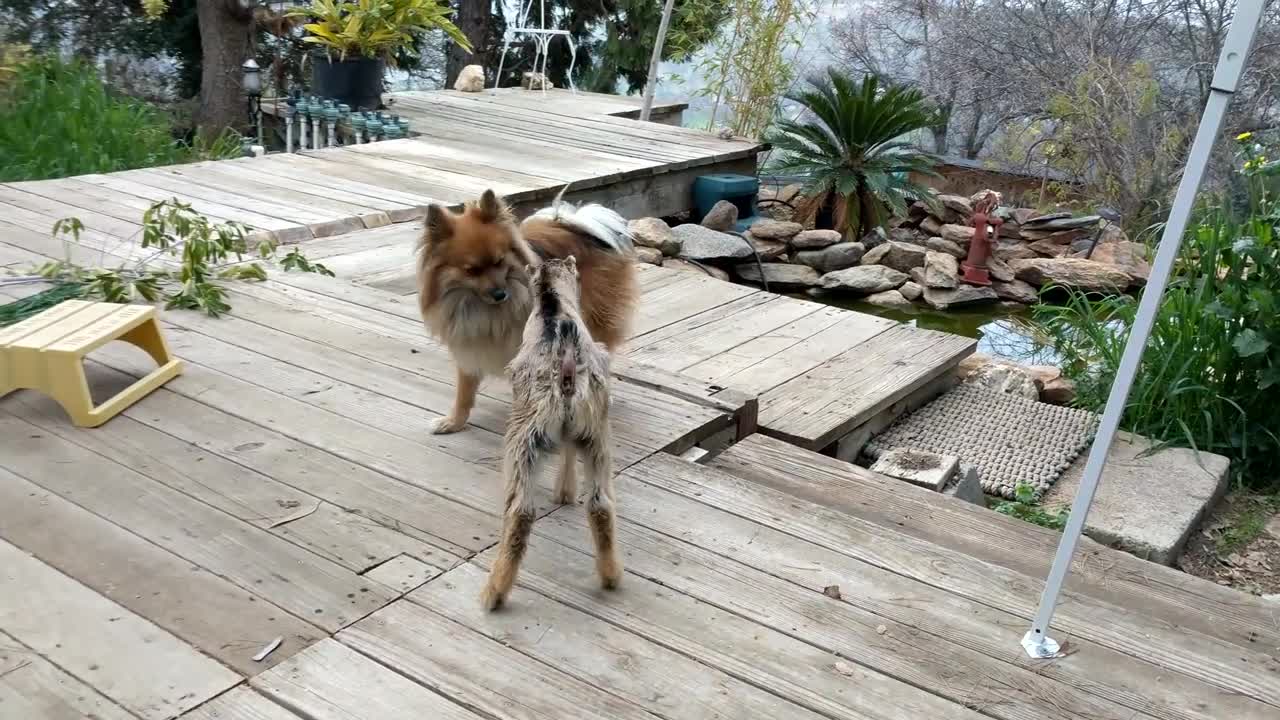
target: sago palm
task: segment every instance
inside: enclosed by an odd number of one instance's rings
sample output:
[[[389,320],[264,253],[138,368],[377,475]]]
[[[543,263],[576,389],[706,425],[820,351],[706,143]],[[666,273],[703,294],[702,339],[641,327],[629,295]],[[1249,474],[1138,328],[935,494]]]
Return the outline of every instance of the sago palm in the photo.
[[[920,91],[906,87],[880,84],[875,76],[866,75],[858,85],[850,76],[830,68],[825,75],[809,81],[809,87],[787,96],[806,110],[795,120],[779,120],[766,138],[781,155],[775,170],[783,174],[798,174],[806,177],[805,199],[796,209],[796,221],[806,222],[825,210],[830,212],[833,227],[859,238],[874,227],[885,225],[894,214],[905,214],[910,199],[931,197],[928,189],[910,179],[911,172],[936,176],[937,157],[919,149],[905,138],[911,133],[932,126],[935,115]]]

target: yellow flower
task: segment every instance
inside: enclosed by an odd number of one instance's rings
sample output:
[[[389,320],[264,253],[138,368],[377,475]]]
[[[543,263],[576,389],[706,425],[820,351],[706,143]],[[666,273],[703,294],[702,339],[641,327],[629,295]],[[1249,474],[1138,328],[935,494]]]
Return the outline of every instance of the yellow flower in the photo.
[[[1245,132],[1237,135],[1236,140],[1243,142],[1249,140],[1252,136],[1252,132]]]

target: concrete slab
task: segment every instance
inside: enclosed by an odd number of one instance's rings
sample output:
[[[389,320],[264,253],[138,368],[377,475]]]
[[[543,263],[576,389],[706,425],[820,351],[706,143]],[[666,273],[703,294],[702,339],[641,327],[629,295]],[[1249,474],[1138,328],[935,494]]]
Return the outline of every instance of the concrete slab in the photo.
[[[1174,447],[1148,455],[1143,455],[1155,444],[1147,438],[1120,432],[1112,446],[1086,523],[1085,534],[1099,541],[1160,564],[1175,565],[1187,540],[1207,512],[1222,496],[1227,487],[1229,459],[1218,455]],[[1088,452],[1083,452],[1071,465],[1043,498],[1043,505],[1050,509],[1068,509],[1078,489]]]
[[[906,448],[895,448],[882,454],[869,469],[882,474],[909,482],[939,492],[943,490],[958,468],[959,459],[954,456]]]

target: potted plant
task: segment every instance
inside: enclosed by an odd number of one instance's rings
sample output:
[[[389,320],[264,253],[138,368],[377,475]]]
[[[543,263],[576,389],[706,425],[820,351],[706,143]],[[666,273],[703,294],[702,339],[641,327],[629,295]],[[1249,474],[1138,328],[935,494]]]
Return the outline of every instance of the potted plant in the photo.
[[[859,83],[836,69],[829,69],[826,76],[811,80],[807,89],[787,96],[806,110],[797,120],[781,119],[765,138],[783,155],[777,166],[780,174],[798,174],[807,177],[803,202],[796,207],[795,222],[814,221],[816,226],[838,230],[856,240],[872,229],[885,226],[894,215],[904,215],[912,198],[932,198],[928,189],[909,179],[912,172],[935,176],[936,156],[918,149],[903,138],[934,123],[934,113],[918,90],[900,86],[881,86],[877,78],[868,74]]]
[[[313,54],[312,92],[320,97],[335,98],[355,109],[377,109],[380,105],[384,69],[388,65],[395,67],[399,59],[413,54],[416,40],[425,32],[436,29],[443,31],[451,40],[469,51],[470,45],[466,37],[449,19],[454,11],[438,0],[314,0],[310,6],[292,11],[291,15],[311,19],[304,26],[306,33],[303,41],[318,46]]]

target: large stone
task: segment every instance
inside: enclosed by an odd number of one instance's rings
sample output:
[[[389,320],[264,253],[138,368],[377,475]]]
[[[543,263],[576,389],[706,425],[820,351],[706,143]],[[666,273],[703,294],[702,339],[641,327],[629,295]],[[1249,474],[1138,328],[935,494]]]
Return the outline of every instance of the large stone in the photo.
[[[702,219],[700,224],[704,227],[723,232],[733,229],[738,220],[739,212],[736,205],[726,200],[721,200],[716,202]]]
[[[991,286],[998,298],[1025,304],[1034,304],[1038,299],[1038,292],[1036,288],[1023,281],[1015,279],[1009,282],[1003,282],[993,279]]]
[[[969,219],[973,212],[973,208],[970,199],[962,196],[950,194],[939,194],[936,199],[956,220],[962,222]]]
[[[907,275],[887,267],[878,265],[854,267],[825,274],[820,279],[821,287],[828,290],[843,291],[867,295],[897,288],[907,281]]]
[[[739,260],[749,257],[754,257],[754,250],[748,241],[741,237],[709,229],[697,224],[683,224],[672,228],[672,232],[682,245],[679,258],[704,262]]]
[[[911,281],[923,288],[925,284],[925,272],[923,266],[911,269],[908,274]]]
[[[755,238],[786,241],[801,233],[804,229],[799,223],[780,221],[767,218],[762,218],[751,225],[750,232]]]
[[[923,292],[923,287],[913,281],[908,281],[898,288],[898,292],[906,299],[910,301],[914,301],[920,298]]]
[[[640,246],[636,246],[635,251],[637,261],[648,264],[657,265],[662,265],[663,255],[661,251],[655,248]]]
[[[665,221],[655,217],[650,217],[631,220],[628,224],[628,228],[636,245],[657,249],[667,256],[673,256],[678,255],[681,249],[681,244]]]
[[[1126,240],[1100,244],[1094,248],[1091,260],[1112,265],[1124,271],[1129,277],[1133,285],[1141,287],[1145,285],[1151,269],[1146,259],[1146,246]]]
[[[947,224],[941,226],[936,234],[944,239],[966,248],[971,243],[973,236],[973,228],[969,226],[954,224]]]
[[[1094,228],[1102,219],[1097,215],[1074,217],[1059,217],[1053,218],[1046,216],[1039,218],[1033,218],[1024,224],[1024,229],[1045,230],[1060,230]]]
[[[454,85],[454,90],[462,92],[475,93],[483,91],[485,83],[485,77],[482,65],[466,65],[459,73]]]
[[[546,77],[542,73],[527,71],[522,74],[521,87],[526,90],[547,90],[554,89],[554,84]]]
[[[865,297],[864,301],[873,305],[893,309],[905,309],[913,307],[911,301],[904,296],[901,291],[896,289],[874,293]]]
[[[869,469],[875,472],[908,482],[940,493],[958,469],[960,459],[954,456],[923,451],[911,448],[897,447],[883,453]]]
[[[994,291],[989,287],[982,287],[963,284],[954,289],[948,289],[925,287],[922,295],[925,302],[936,310],[945,310],[951,307],[994,302],[998,299]]]
[[[1040,214],[1033,208],[1014,208],[1011,212],[1012,219],[1020,225],[1025,225]]]
[[[1028,241],[1044,240],[1056,243],[1062,245],[1069,245],[1078,240],[1091,237],[1091,233],[1085,230],[1045,231],[1030,230],[1023,228],[1020,233],[1021,238]]]
[[[882,265],[903,272],[909,272],[912,268],[924,266],[927,249],[918,245],[894,241],[890,241],[867,251],[859,262],[864,265]]]
[[[737,265],[734,270],[736,275],[741,279],[756,284],[761,284],[761,269],[763,269],[763,276],[771,291],[802,290],[818,285],[820,277],[817,271],[808,266],[780,263],[765,263],[758,265],[753,262]]]
[[[940,237],[932,237],[927,240],[925,245],[927,249],[948,254],[958,258],[965,258],[968,252],[958,244]]]
[[[1220,498],[1227,487],[1229,463],[1227,457],[1181,448],[1169,448],[1149,454],[1155,443],[1139,436],[1121,432],[1112,444],[1085,525],[1085,533],[1097,541],[1123,549],[1157,563],[1174,566],[1192,532],[1198,527],[1204,515]],[[1082,453],[1053,485],[1041,502],[1050,509],[1068,509],[1079,487],[1088,453]]]
[[[930,236],[916,229],[904,227],[897,227],[890,230],[888,234],[888,239],[894,241],[911,244],[919,246],[926,246]]]
[[[1069,245],[1063,245],[1051,240],[1038,240],[1027,244],[1028,248],[1040,256],[1053,258],[1062,257],[1069,253],[1071,249]]]
[[[799,250],[819,250],[840,243],[843,237],[838,231],[825,229],[803,230],[790,239],[789,244],[792,249]]]
[[[787,244],[781,241],[769,240],[756,238],[748,233],[747,237],[751,243],[762,262],[776,261],[785,256],[787,249]]]
[[[1040,400],[1046,403],[1058,405],[1069,406],[1074,403],[1076,396],[1076,387],[1074,382],[1064,377],[1058,377],[1044,383],[1041,389]]]
[[[666,257],[663,262],[663,268],[695,273],[700,275],[709,276],[728,282],[730,279],[729,273],[719,268],[678,258]]]
[[[919,226],[921,230],[931,236],[939,236],[944,225],[943,222],[931,215],[923,219]]]
[[[1012,282],[1015,278],[1015,274],[1013,270],[1004,260],[994,257],[988,257],[986,262],[989,274],[992,279],[1004,282]]]
[[[1036,286],[1053,284],[1089,292],[1118,293],[1122,292],[1128,287],[1130,280],[1128,274],[1113,266],[1089,260],[1070,258],[1046,259],[1034,259],[1016,260],[1010,263],[1018,279]]]
[[[985,353],[975,352],[959,361],[953,370],[953,376],[956,380],[963,381],[972,373],[984,366],[993,362],[993,357]]]
[[[1006,262],[1011,262],[1018,259],[1030,259],[1040,257],[1040,255],[1023,243],[1019,242],[1000,242],[996,247],[994,251],[994,256]]]
[[[800,251],[793,254],[794,262],[812,267],[822,274],[851,267],[857,265],[864,254],[862,243],[840,243],[820,250]]]
[[[964,379],[964,383],[975,385],[991,392],[1016,396],[1035,401],[1039,400],[1040,392],[1033,375],[1017,364],[1005,362],[991,362],[980,367],[971,373]]]
[[[925,259],[925,288],[955,289],[959,283],[959,268],[957,259],[952,255],[931,250],[927,252]]]
[[[888,241],[887,233],[882,228],[876,227],[861,238],[859,242],[868,250],[875,248]]]

